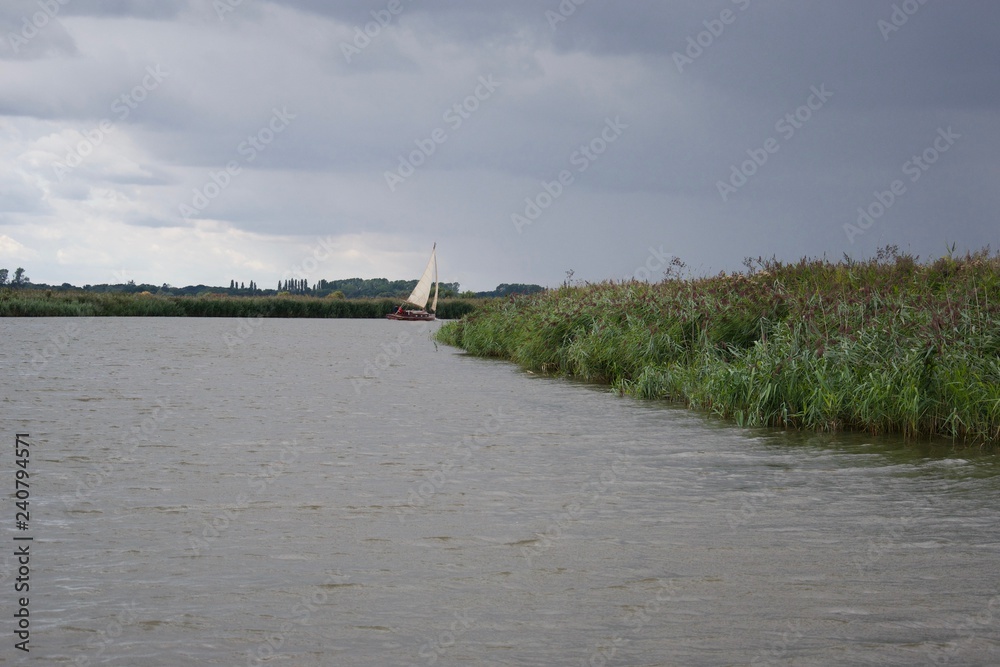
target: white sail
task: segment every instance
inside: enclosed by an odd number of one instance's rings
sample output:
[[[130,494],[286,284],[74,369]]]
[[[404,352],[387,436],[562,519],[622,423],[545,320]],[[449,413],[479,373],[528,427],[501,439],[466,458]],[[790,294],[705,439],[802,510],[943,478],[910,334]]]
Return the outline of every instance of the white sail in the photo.
[[[431,309],[436,311],[437,292],[436,244],[435,244],[430,258],[423,274],[407,300],[408,302],[417,306],[422,309],[425,308],[430,296],[430,289],[433,282],[435,286],[435,295],[434,304]]]

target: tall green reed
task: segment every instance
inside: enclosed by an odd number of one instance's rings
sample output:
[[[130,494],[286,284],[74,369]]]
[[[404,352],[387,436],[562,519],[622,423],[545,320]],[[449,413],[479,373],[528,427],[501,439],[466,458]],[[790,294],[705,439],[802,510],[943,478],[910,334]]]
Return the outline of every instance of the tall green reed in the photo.
[[[438,331],[439,340],[481,355],[508,358],[530,369],[610,384],[616,391],[641,397],[679,401],[747,425],[766,425],[823,430],[860,429],[874,434],[901,433],[909,437],[945,436],[959,440],[1000,442],[1000,258],[985,251],[923,263],[889,248],[869,262],[806,260],[787,264],[771,259],[748,264],[747,272],[690,280],[668,280],[657,284],[609,282],[551,290],[547,293],[493,302]]]

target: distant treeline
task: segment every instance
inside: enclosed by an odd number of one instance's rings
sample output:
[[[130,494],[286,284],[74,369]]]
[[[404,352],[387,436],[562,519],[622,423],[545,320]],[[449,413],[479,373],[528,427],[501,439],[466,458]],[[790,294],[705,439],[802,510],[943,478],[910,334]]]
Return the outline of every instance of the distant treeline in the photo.
[[[405,298],[415,287],[417,280],[390,280],[383,278],[361,279],[319,280],[312,283],[304,279],[287,279],[278,281],[276,289],[263,289],[254,281],[243,281],[231,280],[228,287],[206,285],[202,284],[177,287],[168,284],[156,285],[146,283],[138,284],[131,280],[125,283],[86,285],[80,287],[67,283],[56,285],[30,282],[23,268],[18,267],[8,282],[8,269],[0,269],[0,288],[47,290],[63,292],[78,291],[93,293],[114,293],[137,294],[145,292],[161,296],[204,296],[217,295],[240,296],[263,296],[296,295],[322,297],[331,296],[356,299]],[[444,299],[459,297],[466,298],[482,298],[507,296],[515,294],[529,294],[544,291],[542,286],[531,284],[500,284],[495,290],[482,292],[460,291],[460,283],[439,283],[439,298]]]
[[[17,317],[90,316],[238,317],[299,318],[381,318],[399,306],[399,299],[349,299],[328,296],[324,298],[296,295],[246,297],[236,296],[166,296],[143,292],[139,293],[113,292],[98,293],[79,290],[27,289],[0,289],[0,316]],[[441,319],[456,319],[477,308],[477,300],[450,298],[439,301],[436,315]]]
[[[488,292],[477,292],[473,295],[481,298],[498,297],[504,297],[516,295],[527,295],[544,292],[545,288],[536,284],[508,284],[504,283],[499,285],[495,290]]]
[[[167,284],[157,285],[141,283],[137,284],[133,281],[117,284],[85,285],[81,288],[67,283],[58,286],[25,282],[21,287],[39,290],[68,291],[79,291],[91,293],[118,293],[133,294],[148,293],[160,296],[262,296],[295,295],[320,297],[333,296],[351,299],[404,298],[410,294],[418,280],[404,280],[390,281],[384,278],[372,279],[355,278],[335,281],[321,280],[311,284],[304,280],[292,279],[279,282],[278,289],[261,289],[255,281],[243,282],[232,281],[228,287],[206,285],[202,284],[177,287]],[[439,298],[449,298],[458,296],[458,283],[441,283]]]

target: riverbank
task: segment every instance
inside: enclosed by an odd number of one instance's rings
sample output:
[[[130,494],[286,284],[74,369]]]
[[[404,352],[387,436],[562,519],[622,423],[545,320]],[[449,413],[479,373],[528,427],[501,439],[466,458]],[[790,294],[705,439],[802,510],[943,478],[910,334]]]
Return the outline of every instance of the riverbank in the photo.
[[[630,282],[568,286],[539,295],[498,300],[437,331],[438,340],[477,355],[509,359],[530,370],[607,383],[621,393],[643,398],[678,401],[749,426],[772,426],[829,431],[861,430],[874,434],[901,433],[910,438],[944,436],[967,442],[1000,442],[1000,257],[982,253],[921,263],[890,248],[869,262],[806,260],[793,264],[759,260],[742,273],[653,284]]]
[[[380,318],[399,307],[401,299],[345,299],[287,295],[280,296],[238,297],[222,295],[202,296],[162,296],[146,293],[95,293],[79,291],[65,291],[18,289],[0,290],[0,317],[105,316],[221,317],[330,318]],[[445,299],[438,302],[437,316],[441,319],[455,319],[471,312],[477,307],[478,299]]]

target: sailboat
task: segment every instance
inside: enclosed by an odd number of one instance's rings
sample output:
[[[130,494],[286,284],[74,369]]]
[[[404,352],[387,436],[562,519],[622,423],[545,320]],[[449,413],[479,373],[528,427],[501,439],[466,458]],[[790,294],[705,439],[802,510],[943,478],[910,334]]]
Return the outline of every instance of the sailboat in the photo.
[[[407,303],[417,306],[420,310],[406,309],[401,304],[398,309],[387,315],[387,319],[409,321],[435,321],[435,313],[437,304],[439,287],[436,257],[436,243],[435,243],[428,263],[421,277],[406,301]],[[432,304],[429,312],[425,309],[430,296],[432,282],[434,287],[434,295]]]

